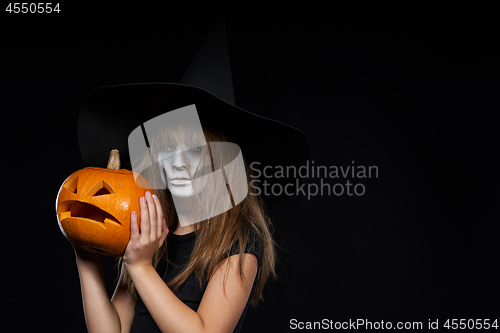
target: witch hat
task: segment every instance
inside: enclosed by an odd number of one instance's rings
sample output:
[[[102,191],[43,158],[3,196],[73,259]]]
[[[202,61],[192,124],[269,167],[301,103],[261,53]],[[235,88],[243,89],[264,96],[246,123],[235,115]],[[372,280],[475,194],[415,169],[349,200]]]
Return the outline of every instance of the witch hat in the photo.
[[[221,132],[235,141],[240,147],[255,176],[253,184],[263,188],[260,193],[270,212],[274,212],[298,194],[290,190],[284,191],[285,186],[289,184],[298,185],[302,180],[293,178],[293,172],[277,177],[262,171],[291,168],[299,169],[309,158],[309,145],[306,136],[299,130],[283,123],[253,114],[236,106],[235,102],[230,63],[223,15],[213,27],[183,77],[180,83],[138,83],[102,87],[94,90],[87,96],[81,108],[78,123],[78,136],[81,155],[86,166],[105,166],[111,149],[117,149],[121,152],[122,167],[130,169],[132,165],[128,143],[130,133],[151,119],[168,112],[195,104],[202,127]]]
[[[235,101],[232,78],[232,74],[228,50],[224,20],[222,15],[212,29],[179,83],[201,88],[211,93],[231,105],[235,105]]]

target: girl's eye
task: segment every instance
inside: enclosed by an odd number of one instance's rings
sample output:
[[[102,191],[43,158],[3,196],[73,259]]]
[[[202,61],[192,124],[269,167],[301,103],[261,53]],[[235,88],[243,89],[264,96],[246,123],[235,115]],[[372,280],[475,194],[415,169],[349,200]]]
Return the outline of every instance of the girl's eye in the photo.
[[[175,150],[176,147],[174,146],[168,146],[164,149],[168,152],[171,152]]]
[[[202,151],[202,147],[200,146],[193,148],[193,151],[197,152],[201,152]]]

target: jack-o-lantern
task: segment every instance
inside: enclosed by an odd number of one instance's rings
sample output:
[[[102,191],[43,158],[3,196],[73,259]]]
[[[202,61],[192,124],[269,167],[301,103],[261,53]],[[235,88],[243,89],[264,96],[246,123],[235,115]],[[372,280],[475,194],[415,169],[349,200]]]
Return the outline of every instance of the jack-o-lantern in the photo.
[[[107,169],[94,167],[87,167],[72,174],[64,181],[58,193],[56,201],[56,211],[59,225],[63,234],[76,246],[89,251],[101,253],[108,256],[115,257],[123,255],[130,238],[130,216],[133,211],[137,212],[140,222],[140,213],[139,198],[143,196],[149,184],[141,175],[125,169],[120,169],[118,150],[112,150]]]

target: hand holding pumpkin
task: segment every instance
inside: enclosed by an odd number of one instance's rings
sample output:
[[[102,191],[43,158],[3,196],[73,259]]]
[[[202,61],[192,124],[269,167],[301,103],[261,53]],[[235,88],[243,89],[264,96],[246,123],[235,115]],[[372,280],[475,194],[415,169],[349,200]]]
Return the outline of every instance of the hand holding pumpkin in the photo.
[[[87,262],[100,263],[101,259],[101,254],[97,252],[89,251],[79,247],[73,244],[72,243],[75,254],[77,262]]]
[[[169,231],[167,227],[158,197],[148,191],[145,196],[140,198],[139,202],[140,206],[140,230],[139,230],[137,214],[134,210],[131,215],[131,233],[130,240],[126,248],[124,256],[124,263],[128,268],[133,267],[138,267],[151,266],[153,256],[159,248],[162,246]]]

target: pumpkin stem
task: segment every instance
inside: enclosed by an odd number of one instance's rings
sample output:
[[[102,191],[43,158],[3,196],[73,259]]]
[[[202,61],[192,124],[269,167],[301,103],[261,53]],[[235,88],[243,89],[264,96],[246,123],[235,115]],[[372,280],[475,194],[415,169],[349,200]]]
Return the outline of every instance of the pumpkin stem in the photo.
[[[119,151],[116,149],[112,149],[114,150],[111,150],[108,162],[107,169],[110,169],[119,170],[121,165],[120,162]]]

